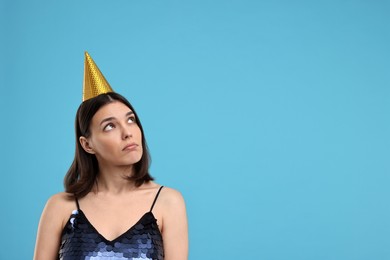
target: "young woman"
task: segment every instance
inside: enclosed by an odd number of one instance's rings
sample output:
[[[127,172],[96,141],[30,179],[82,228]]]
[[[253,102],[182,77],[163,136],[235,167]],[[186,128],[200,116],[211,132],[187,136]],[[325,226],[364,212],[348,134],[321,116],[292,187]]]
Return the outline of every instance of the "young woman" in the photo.
[[[87,59],[93,65],[92,83],[84,76],[84,101],[79,107],[76,117],[76,151],[74,161],[65,177],[65,192],[54,195],[48,201],[42,214],[38,230],[34,260],[64,260],[95,259],[120,260],[150,259],[183,260],[187,259],[188,249],[187,221],[184,201],[179,191],[156,184],[149,173],[149,155],[141,123],[130,103],[122,96],[113,92],[109,86],[102,90],[93,85],[105,80],[91,58],[86,52],[86,71],[88,66]],[[87,85],[92,85],[92,96],[85,98]],[[98,81],[94,78],[96,74],[100,77]]]

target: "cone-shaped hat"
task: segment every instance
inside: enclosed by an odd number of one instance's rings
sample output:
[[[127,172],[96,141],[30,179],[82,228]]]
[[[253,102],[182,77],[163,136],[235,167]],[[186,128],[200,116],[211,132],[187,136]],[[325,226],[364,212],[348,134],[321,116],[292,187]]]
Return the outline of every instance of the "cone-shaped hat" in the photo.
[[[114,92],[105,78],[93,60],[87,52],[85,52],[84,74],[83,87],[83,101],[84,101],[97,96],[101,94],[110,92]]]

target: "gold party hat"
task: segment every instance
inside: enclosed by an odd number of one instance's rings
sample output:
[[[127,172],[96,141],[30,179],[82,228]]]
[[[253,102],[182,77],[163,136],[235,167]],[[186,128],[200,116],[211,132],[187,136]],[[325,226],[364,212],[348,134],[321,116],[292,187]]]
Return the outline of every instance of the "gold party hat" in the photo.
[[[93,60],[87,52],[85,52],[84,74],[83,85],[83,101],[90,99],[104,93],[114,92],[109,84],[97,66]]]

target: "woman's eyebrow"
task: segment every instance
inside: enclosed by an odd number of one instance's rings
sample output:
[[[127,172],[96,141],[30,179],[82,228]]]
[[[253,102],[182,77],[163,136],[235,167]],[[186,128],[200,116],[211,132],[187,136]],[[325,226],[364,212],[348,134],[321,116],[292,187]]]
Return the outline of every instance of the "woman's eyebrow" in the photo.
[[[101,125],[106,122],[109,121],[116,119],[115,117],[110,117],[103,119],[100,124]],[[132,111],[128,111],[130,112],[126,113],[125,117],[126,115],[126,117],[134,114],[134,112]]]
[[[116,118],[114,117],[109,117],[104,119],[103,119],[100,124],[101,125],[105,122],[110,121]]]

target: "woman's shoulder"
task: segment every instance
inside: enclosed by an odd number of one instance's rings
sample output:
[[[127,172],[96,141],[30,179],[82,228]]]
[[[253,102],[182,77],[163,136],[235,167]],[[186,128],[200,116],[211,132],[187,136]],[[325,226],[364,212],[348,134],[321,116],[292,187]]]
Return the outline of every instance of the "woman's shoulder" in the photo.
[[[156,209],[156,215],[161,217],[159,220],[162,225],[161,228],[165,240],[176,241],[178,236],[183,241],[186,241],[186,235],[183,233],[187,233],[187,225],[186,208],[184,199],[182,193],[176,189],[169,187],[165,187],[161,190]],[[173,248],[178,244],[175,241],[174,245],[171,243],[171,248]]]
[[[77,208],[76,203],[73,196],[64,192],[63,192],[52,195],[47,201],[45,207],[42,213],[41,220],[41,225],[45,227],[50,227],[50,229],[56,230],[60,233],[71,214],[73,210]]]
[[[173,188],[163,185],[160,184],[153,181],[151,181],[146,184],[144,188],[156,191],[160,190],[159,197],[160,200],[160,196],[170,200],[181,199],[183,198],[181,192]]]
[[[51,196],[47,201],[46,205],[45,210],[56,212],[58,214],[71,212],[73,209],[77,208],[74,196],[71,194],[65,192],[61,192]]]
[[[170,187],[164,186],[161,190],[159,197],[160,203],[161,203],[166,207],[176,207],[182,205],[184,205],[184,199],[182,193],[178,190]]]
[[[73,195],[69,193],[63,192],[58,192],[60,193],[53,194],[48,200],[49,203],[62,204],[62,205],[71,203],[73,202],[74,204],[75,200],[75,199]]]
[[[182,198],[182,195],[180,191],[176,189],[172,188],[168,186],[163,186],[162,190],[163,190],[165,195],[173,199]]]

